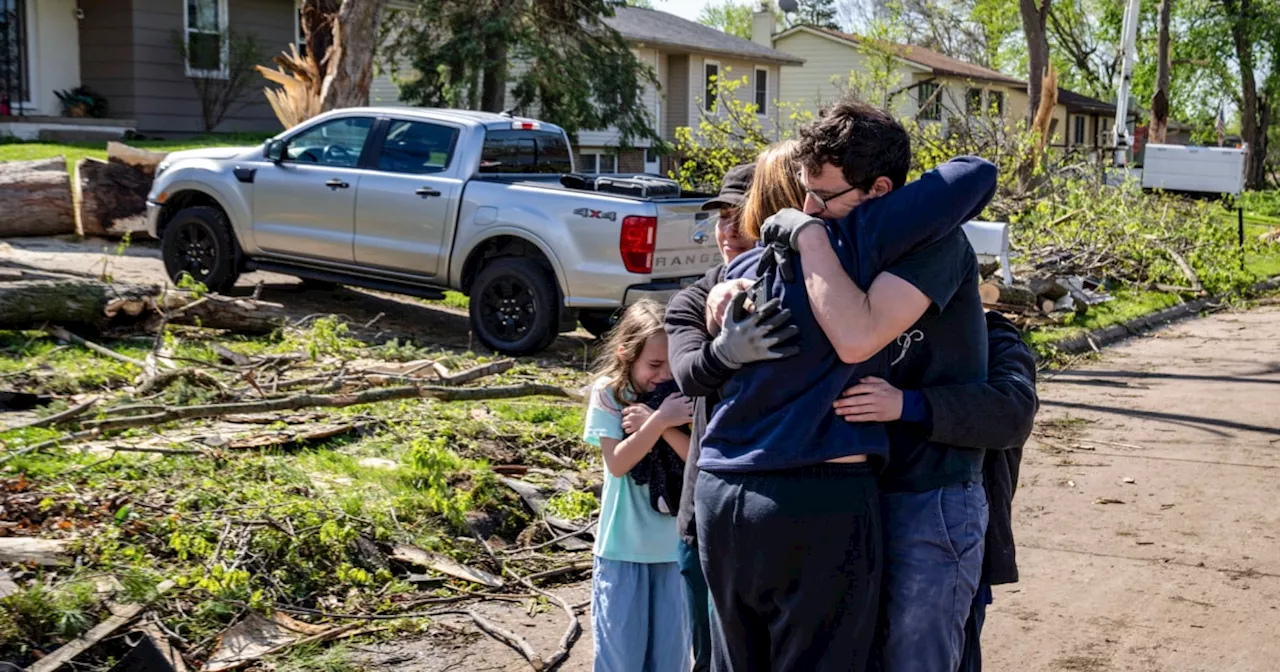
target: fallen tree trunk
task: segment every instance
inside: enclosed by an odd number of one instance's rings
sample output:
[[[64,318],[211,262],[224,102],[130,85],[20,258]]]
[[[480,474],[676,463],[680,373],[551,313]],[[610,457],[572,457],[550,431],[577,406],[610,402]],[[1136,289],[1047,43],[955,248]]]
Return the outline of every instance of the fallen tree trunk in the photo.
[[[61,157],[31,161],[18,161],[0,162],[0,237],[65,235],[76,231],[72,202],[71,186],[67,173],[66,159]]]
[[[130,285],[114,285],[92,280],[59,279],[55,280],[29,280],[0,283],[0,329],[35,329],[47,322],[72,325],[83,325],[98,328],[105,327],[109,320],[104,308],[113,300],[141,300],[154,295],[160,290],[154,286]]]
[[[154,168],[148,171],[118,159],[103,161],[92,158],[85,158],[77,162],[73,188],[76,232],[82,236],[120,236],[128,232],[135,236],[145,232],[146,197],[153,181]]]
[[[125,144],[113,141],[107,143],[107,151],[108,161],[118,161],[137,168],[149,178],[153,178],[157,167],[167,155],[167,153],[135,148]]]
[[[161,289],[151,285],[112,284],[95,280],[66,278],[51,280],[29,280],[0,283],[0,329],[35,329],[46,323],[86,326],[96,329],[133,326],[143,330],[154,330],[161,322],[218,329],[226,329],[247,334],[268,334],[287,322],[287,311],[282,304],[251,299],[213,295],[195,298],[188,292],[170,289],[161,294]]]

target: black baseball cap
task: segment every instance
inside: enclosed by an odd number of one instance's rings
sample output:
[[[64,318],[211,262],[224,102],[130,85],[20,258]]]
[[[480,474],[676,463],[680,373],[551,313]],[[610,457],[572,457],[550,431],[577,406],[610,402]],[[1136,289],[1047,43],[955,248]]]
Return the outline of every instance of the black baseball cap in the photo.
[[[740,208],[745,204],[747,191],[750,187],[754,176],[755,163],[740,164],[732,168],[725,174],[719,194],[702,205],[701,210],[712,210],[724,208]]]

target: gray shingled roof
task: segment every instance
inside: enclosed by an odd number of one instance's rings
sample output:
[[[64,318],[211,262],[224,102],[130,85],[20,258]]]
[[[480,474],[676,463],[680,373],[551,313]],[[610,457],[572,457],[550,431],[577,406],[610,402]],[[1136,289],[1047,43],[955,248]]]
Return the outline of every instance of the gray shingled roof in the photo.
[[[791,65],[802,65],[804,60],[793,56],[682,18],[662,11],[622,6],[616,9],[616,15],[603,21],[628,40],[696,52],[735,57],[758,62]]]

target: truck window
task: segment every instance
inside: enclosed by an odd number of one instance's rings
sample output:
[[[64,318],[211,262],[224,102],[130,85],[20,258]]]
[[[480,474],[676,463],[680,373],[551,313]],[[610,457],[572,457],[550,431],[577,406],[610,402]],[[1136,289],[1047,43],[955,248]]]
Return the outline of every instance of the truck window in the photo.
[[[311,163],[335,167],[355,168],[361,155],[365,141],[371,129],[373,119],[366,117],[350,117],[337,119],[319,124],[300,133],[289,140],[285,150],[285,161],[292,163]]]
[[[488,130],[485,137],[479,171],[483,173],[568,173],[573,171],[569,145],[562,134],[548,131],[504,130]]]
[[[450,164],[458,134],[458,129],[430,123],[392,120],[378,159],[378,169],[400,173],[427,174],[444,171]]]

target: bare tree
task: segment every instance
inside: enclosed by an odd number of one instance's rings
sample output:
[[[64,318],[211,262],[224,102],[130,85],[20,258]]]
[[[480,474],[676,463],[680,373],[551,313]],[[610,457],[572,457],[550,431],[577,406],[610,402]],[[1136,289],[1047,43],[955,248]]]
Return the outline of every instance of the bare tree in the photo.
[[[327,56],[327,69],[321,93],[322,109],[326,111],[339,108],[367,105],[373,76],[373,64],[378,45],[380,19],[386,0],[343,0],[332,24],[333,41]]]
[[[257,65],[263,60],[264,51],[256,35],[225,31],[219,34],[207,34],[204,42],[190,46],[182,33],[175,33],[171,39],[187,68],[201,106],[203,132],[214,132],[221,123],[241,110],[251,102],[247,97],[253,86],[253,76]]]
[[[1043,81],[1049,65],[1049,49],[1046,28],[1047,19],[1050,11],[1050,0],[1019,0],[1019,7],[1028,47],[1029,74],[1028,78],[1029,84],[1028,88],[1029,98],[1027,123],[1029,127],[1033,120],[1034,111],[1038,109],[1042,93]]]

